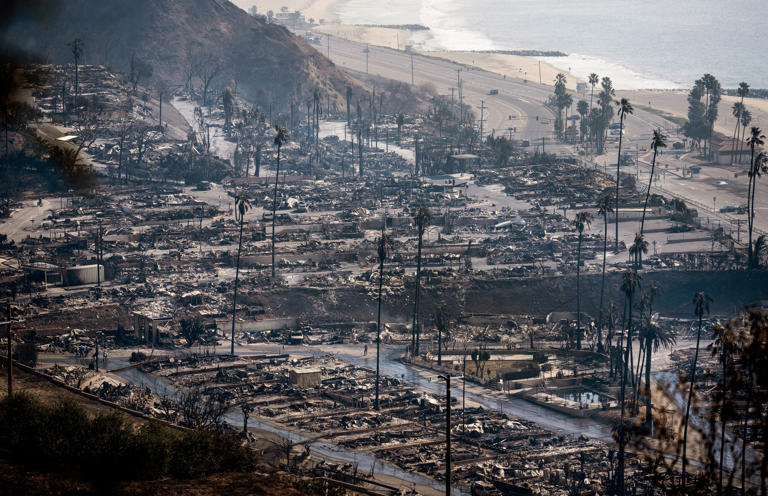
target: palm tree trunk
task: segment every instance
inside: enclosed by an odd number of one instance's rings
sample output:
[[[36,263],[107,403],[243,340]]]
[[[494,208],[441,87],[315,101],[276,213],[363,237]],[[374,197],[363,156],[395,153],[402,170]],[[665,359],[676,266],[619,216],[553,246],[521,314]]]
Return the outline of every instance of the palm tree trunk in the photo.
[[[695,376],[700,342],[703,314],[699,313],[699,318],[696,345],[694,359],[691,374],[691,379],[684,420],[683,448],[682,469],[682,477],[681,482],[682,490],[685,491],[686,479],[687,451],[687,437],[690,412],[695,382]]]
[[[582,233],[580,230],[578,239],[577,262],[577,327],[576,331],[577,335],[577,349],[581,349],[581,323],[580,300],[580,258],[582,242]]]
[[[732,147],[731,151],[730,164],[732,165],[734,161],[736,146],[738,136],[739,125],[741,118],[741,111],[739,108],[736,118],[736,123],[733,134]]]
[[[281,146],[278,145],[277,161],[274,192],[273,197],[272,220],[271,260],[272,262],[272,282],[274,285],[276,276],[275,257],[275,229],[276,217],[277,199],[279,175],[280,161]]]
[[[244,221],[244,217],[241,217],[240,221],[239,238],[237,255],[236,262],[236,273],[234,290],[231,335],[231,355],[234,356],[234,345],[235,325],[236,309],[239,278],[239,266],[242,244],[242,238]]]
[[[722,351],[723,381],[720,413],[721,427],[721,434],[720,438],[721,444],[719,458],[719,474],[718,495],[722,496],[723,492],[723,464],[724,460],[725,438],[726,421],[725,410],[725,401],[727,389],[727,353],[724,346]]]
[[[418,355],[419,351],[419,330],[420,322],[418,317],[419,311],[420,283],[421,259],[422,247],[423,231],[421,227],[419,227],[418,243],[417,264],[416,282],[412,328],[412,348],[414,355]]]
[[[623,113],[620,120],[620,128],[619,141],[617,165],[616,186],[615,215],[616,224],[615,229],[616,240],[615,241],[615,253],[619,253],[619,196],[620,174],[620,169],[621,153],[623,133]]]
[[[654,152],[652,160],[652,166],[649,179],[648,188],[646,194],[643,210],[642,216],[641,223],[640,235],[642,236],[644,232],[644,224],[646,213],[648,203],[654,174],[655,169],[655,165],[657,154],[657,149],[654,149]]]
[[[628,372],[631,344],[632,298],[630,293],[627,298],[628,303],[629,323],[628,321],[626,344],[624,352],[625,354],[622,365],[622,376],[620,394],[621,412],[619,430],[619,443],[617,471],[615,486],[619,495],[624,495],[625,450],[626,444],[626,440],[627,442],[624,421],[625,413],[625,404],[627,377]]]
[[[646,374],[646,386],[645,390],[646,398],[646,423],[650,436],[653,437],[653,418],[652,409],[651,386],[652,353],[653,340],[650,332],[646,342],[646,358],[645,362]]]
[[[754,217],[751,199],[754,195],[754,188],[753,183],[755,174],[753,173],[754,165],[754,146],[751,146],[751,154],[749,171],[748,186],[747,210],[748,218],[748,268],[753,268],[753,249],[752,244],[753,222]]]
[[[600,318],[598,329],[598,345],[600,348],[602,323],[604,301],[605,276],[606,274],[607,248],[607,231],[608,227],[607,212],[604,213],[604,239],[602,273],[601,283],[600,304],[599,312]],[[610,342],[608,342],[608,346],[610,349]]]
[[[381,323],[382,290],[383,284],[384,258],[380,259],[379,276],[378,301],[377,324],[376,353],[376,374],[375,397],[375,409],[379,410],[380,406],[379,399],[379,384],[380,362]]]

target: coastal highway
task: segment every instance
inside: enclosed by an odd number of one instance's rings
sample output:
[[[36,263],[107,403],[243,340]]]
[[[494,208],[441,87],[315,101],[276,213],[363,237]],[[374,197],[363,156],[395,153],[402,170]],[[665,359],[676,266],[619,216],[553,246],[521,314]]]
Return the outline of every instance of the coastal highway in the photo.
[[[450,61],[383,47],[368,46],[368,73],[411,84],[411,60],[413,60],[413,82],[417,85],[429,82],[435,85],[439,93],[450,95],[452,87],[456,95],[457,77],[461,77],[465,103],[472,106],[479,120],[481,101],[486,105],[484,134],[506,135],[509,128],[518,129],[511,135],[515,139],[528,139],[533,147],[546,138],[546,152],[576,154],[576,146],[557,143],[552,139],[554,112],[543,104],[553,93],[553,87],[515,78],[505,78],[500,75]],[[717,210],[724,205],[742,205],[746,182],[744,177],[735,178],[736,168],[705,167],[696,178],[674,177],[674,173],[682,176],[681,170],[693,164],[668,159],[665,153],[659,160],[670,168],[667,179],[657,185],[665,189],[656,191],[685,199],[702,210],[717,196],[717,208],[701,212],[721,221],[725,220]],[[622,150],[641,159],[647,154],[653,130],[659,128],[668,136],[668,147],[684,138],[677,131],[677,125],[646,109],[650,101],[633,101],[635,112],[626,118]],[[359,73],[366,73],[366,44],[330,37],[330,58],[338,67]],[[593,160],[601,166],[615,167],[617,154],[618,136],[611,136],[606,146],[606,154]],[[768,230],[768,216],[758,216],[756,224],[759,229]],[[768,194],[768,180],[758,186],[758,195],[764,199]],[[580,99],[589,100],[589,94],[572,93],[574,104]],[[321,35],[324,44],[316,47],[323,55],[327,55],[326,35]],[[639,167],[641,174],[648,166],[641,161]],[[499,89],[499,95],[489,95],[490,89]],[[768,211],[758,205],[759,214]],[[595,87],[595,99],[600,88]]]
[[[416,85],[428,82],[434,84],[440,94],[451,94],[451,87],[458,98],[457,85],[459,77],[462,82],[464,103],[473,107],[477,120],[481,116],[480,104],[484,101],[486,108],[484,112],[484,134],[489,134],[493,131],[498,135],[507,135],[509,128],[516,128],[517,132],[511,135],[516,139],[539,140],[543,137],[551,138],[553,113],[542,104],[552,92],[552,88],[530,82],[526,83],[519,79],[508,78],[448,61],[382,47],[370,46],[368,54],[368,73],[390,79],[407,83],[411,83],[411,56],[413,56],[413,80]],[[366,73],[366,45],[331,36],[330,49],[330,59],[339,67],[361,73]],[[499,89],[499,95],[489,95],[490,89]],[[320,50],[324,55],[328,51]]]
[[[547,143],[552,142],[554,112],[543,104],[553,93],[553,86],[504,76],[443,59],[377,46],[368,46],[367,62],[369,74],[411,84],[412,77],[411,68],[413,59],[413,82],[417,85],[428,82],[434,84],[440,94],[451,94],[451,87],[457,96],[458,79],[461,78],[464,102],[473,108],[477,119],[481,117],[480,104],[485,103],[483,134],[508,135],[508,128],[517,128],[512,134],[513,139],[527,139],[533,145],[546,138]],[[366,73],[366,44],[330,36],[330,51],[325,43],[317,48],[324,55],[330,54],[330,58],[337,66],[355,72]],[[666,130],[675,129],[674,124],[652,113],[638,109],[626,122],[626,139],[647,145],[653,129],[659,127]],[[572,92],[574,104],[571,111],[575,111],[575,103],[580,99],[589,100],[589,94],[580,95]],[[554,145],[552,151],[571,151],[566,147]],[[498,95],[489,95],[491,89],[499,90]],[[324,33],[320,38],[326,40]]]

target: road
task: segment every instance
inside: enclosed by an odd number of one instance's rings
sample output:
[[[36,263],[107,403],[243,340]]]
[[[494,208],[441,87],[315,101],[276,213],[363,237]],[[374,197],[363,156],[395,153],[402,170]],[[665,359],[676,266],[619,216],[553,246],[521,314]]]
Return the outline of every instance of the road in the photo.
[[[553,94],[553,87],[515,78],[509,78],[450,61],[383,47],[369,46],[366,58],[365,44],[331,37],[330,58],[338,66],[356,72],[367,73],[407,83],[421,84],[427,82],[433,83],[441,94],[456,94],[457,82],[461,77],[464,102],[472,107],[479,119],[481,103],[485,105],[483,134],[507,135],[508,128],[517,128],[511,135],[516,139],[527,139],[535,146],[545,137],[547,152],[574,155],[577,151],[575,146],[555,142],[552,133],[554,112],[543,104]],[[725,225],[727,231],[739,232],[744,241],[745,216],[726,215],[718,211],[724,205],[741,205],[745,203],[746,175],[742,174],[744,167],[704,167],[696,177],[683,177],[682,169],[687,169],[693,163],[675,159],[668,153],[660,157],[661,180],[654,185],[654,192],[683,199],[698,209],[705,219]],[[661,129],[668,137],[669,151],[673,142],[682,141],[683,137],[677,133],[677,125],[652,112],[639,108],[644,102],[636,102],[635,112],[626,118],[622,149],[638,158],[645,157],[638,166],[639,187],[647,183],[649,164],[649,143],[654,129]],[[618,136],[610,136],[606,148],[606,154],[595,159],[595,163],[604,166],[615,166],[618,143]],[[768,215],[761,216],[768,208],[761,207],[758,200],[756,229],[768,231]],[[758,185],[758,198],[765,198],[768,193],[768,180]],[[575,104],[580,99],[589,100],[589,94],[572,94]],[[499,95],[489,95],[491,89],[499,89]]]

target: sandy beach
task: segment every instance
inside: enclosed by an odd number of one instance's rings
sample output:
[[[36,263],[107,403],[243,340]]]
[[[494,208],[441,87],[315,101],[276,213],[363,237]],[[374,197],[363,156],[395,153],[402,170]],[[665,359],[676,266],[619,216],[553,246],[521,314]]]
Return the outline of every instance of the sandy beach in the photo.
[[[403,50],[406,45],[414,45],[418,51],[419,44],[429,35],[429,31],[418,31],[381,27],[370,27],[340,24],[335,9],[341,0],[235,0],[235,4],[245,9],[257,4],[258,12],[264,14],[269,10],[276,12],[285,6],[291,11],[300,10],[307,19],[312,18],[318,22],[322,18],[324,23],[315,27],[313,31],[357,42]],[[420,51],[419,53],[452,61],[510,77],[539,82],[539,65],[541,69],[541,84],[552,85],[557,74],[563,71],[546,62],[541,62],[538,58],[500,53],[461,51]],[[687,90],[618,90],[617,98],[627,97],[636,105],[648,110],[656,110],[680,118],[685,118],[687,114]],[[735,97],[724,96],[720,104],[718,119],[715,127],[716,131],[728,136],[732,135],[736,120],[731,111],[733,103],[739,100]],[[751,126],[768,128],[768,99],[747,98],[744,103],[752,114]],[[567,74],[569,89],[575,90],[577,82],[584,82],[572,74]]]

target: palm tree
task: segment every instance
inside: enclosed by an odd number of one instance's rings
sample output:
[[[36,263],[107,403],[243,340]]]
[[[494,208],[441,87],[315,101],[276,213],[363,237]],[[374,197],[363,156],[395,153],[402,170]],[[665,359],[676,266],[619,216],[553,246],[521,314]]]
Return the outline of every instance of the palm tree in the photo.
[[[713,353],[719,353],[722,366],[722,371],[723,375],[721,388],[720,407],[720,429],[719,480],[718,495],[722,495],[723,491],[723,477],[726,423],[733,409],[726,407],[726,396],[728,389],[728,372],[729,358],[735,354],[737,349],[736,337],[732,326],[728,325],[724,325],[718,322],[713,327],[713,332],[715,339]]]
[[[747,141],[751,150],[750,167],[748,174],[748,195],[747,199],[748,215],[748,243],[748,265],[751,269],[754,265],[752,239],[754,219],[754,201],[756,186],[756,182],[761,165],[755,159],[755,148],[763,145],[765,137],[762,133],[761,129],[757,127],[752,127],[750,136]]]
[[[645,240],[643,235],[637,232],[633,243],[629,249],[629,255],[634,261],[636,270],[642,268],[642,255],[648,253],[648,242]]]
[[[271,248],[272,270],[272,281],[274,285],[276,275],[275,256],[275,230],[276,212],[278,196],[278,188],[280,165],[281,149],[284,143],[288,142],[288,135],[287,130],[283,127],[275,124],[275,129],[277,133],[274,139],[274,144],[277,148],[277,157],[275,179],[275,184],[273,197],[272,220],[272,233]]]
[[[600,304],[599,312],[600,314],[600,324],[598,327],[598,348],[601,348],[600,337],[602,322],[602,316],[604,300],[605,278],[606,271],[607,249],[608,216],[613,210],[613,200],[612,195],[608,192],[600,201],[597,206],[598,210],[598,215],[602,216],[604,220],[604,237],[602,273],[601,283]]]
[[[690,410],[695,382],[695,376],[699,351],[702,325],[703,323],[703,317],[705,313],[709,314],[709,309],[712,298],[704,292],[699,292],[694,295],[693,303],[695,308],[695,313],[698,318],[698,326],[695,353],[690,376],[690,384],[684,419],[683,448],[681,488],[685,488],[686,484],[687,448],[687,438]]]
[[[379,381],[380,359],[381,325],[381,317],[382,295],[384,267],[385,262],[388,257],[391,250],[392,242],[385,232],[386,220],[386,216],[382,221],[382,227],[381,234],[378,245],[379,273],[378,303],[377,322],[376,355],[376,370],[375,409],[379,411]]]
[[[591,110],[593,101],[594,89],[595,85],[599,82],[599,76],[595,73],[591,73],[588,78],[588,82],[591,86],[591,91],[589,107]]]
[[[238,248],[236,260],[236,275],[235,279],[233,303],[231,338],[231,355],[234,356],[235,317],[236,315],[237,295],[238,293],[240,257],[242,248],[242,241],[244,221],[245,214],[251,207],[249,199],[245,191],[243,191],[235,198],[235,218],[239,223],[239,235]]]
[[[619,444],[617,468],[617,473],[614,483],[614,487],[619,495],[624,495],[625,450],[627,441],[626,430],[624,423],[627,376],[628,372],[632,341],[632,320],[633,298],[636,291],[640,288],[641,278],[635,270],[628,269],[622,276],[622,280],[621,289],[625,296],[627,302],[628,314],[627,332],[622,369],[620,393],[621,414],[619,428]]]
[[[666,329],[651,320],[651,316],[649,314],[648,323],[640,330],[640,337],[645,343],[645,373],[646,379],[645,383],[646,419],[646,424],[650,433],[652,433],[653,423],[652,407],[651,388],[651,375],[652,353],[657,352],[663,348],[667,348],[674,344],[676,340],[676,335],[672,329]]]
[[[654,130],[651,142],[651,148],[653,151],[652,165],[650,173],[649,182],[644,204],[641,222],[640,236],[642,236],[644,232],[644,222],[652,184],[652,181],[654,176],[656,159],[660,148],[663,148],[667,146],[665,141],[666,137],[659,129]]]
[[[584,100],[579,100],[577,103],[577,111],[580,117],[580,142],[583,142],[584,138],[585,132],[588,128],[587,124],[586,117],[589,111],[588,103]]]
[[[579,212],[572,223],[578,232],[577,266],[577,345],[577,349],[581,349],[581,337],[582,331],[581,326],[580,295],[580,260],[583,235],[584,229],[590,227],[593,218],[591,213],[586,212]]]
[[[427,207],[422,205],[417,210],[413,218],[417,226],[418,241],[416,281],[412,327],[412,353],[418,356],[419,339],[420,335],[419,328],[420,324],[419,319],[420,276],[421,274],[421,257],[422,251],[423,235],[426,229],[430,224],[432,220],[432,215],[430,211]]]
[[[620,170],[621,156],[622,140],[624,132],[623,123],[626,115],[633,114],[633,108],[628,99],[623,97],[621,100],[617,102],[618,107],[618,114],[620,118],[620,125],[619,142],[617,164],[616,188],[615,209],[615,215],[616,223],[615,232],[616,236],[615,247],[615,252],[619,253],[619,235],[618,231],[619,217],[619,202]]]
[[[741,150],[743,149],[744,135],[745,137],[747,127],[749,127],[752,119],[750,111],[745,108],[742,112],[741,119],[741,127],[742,125],[741,134],[741,139],[739,143],[739,154],[738,158],[740,163],[742,162],[741,157]]]
[[[737,93],[741,98],[740,102],[733,103],[733,114],[736,119],[736,123],[733,136],[731,159],[730,163],[733,164],[736,143],[738,140],[738,133],[741,115],[745,108],[743,103],[745,98],[749,93],[750,88],[749,84],[745,82],[741,82],[737,91]]]
[[[740,127],[741,115],[744,109],[743,103],[739,102],[735,102],[732,107],[732,114],[736,120],[733,136],[732,143],[730,164],[733,164],[735,157],[735,152],[738,140],[737,136],[739,132]]]

